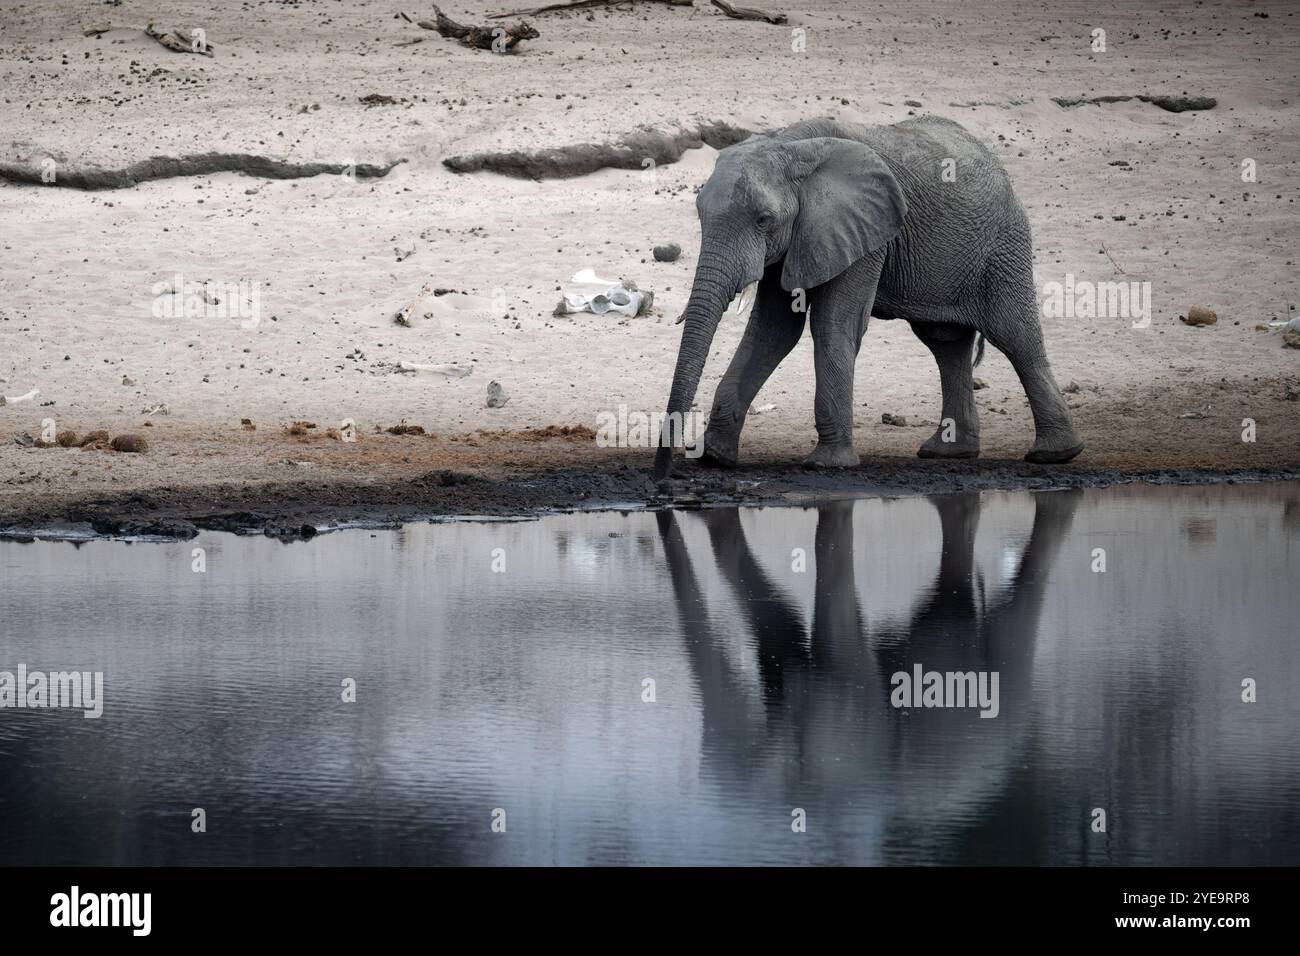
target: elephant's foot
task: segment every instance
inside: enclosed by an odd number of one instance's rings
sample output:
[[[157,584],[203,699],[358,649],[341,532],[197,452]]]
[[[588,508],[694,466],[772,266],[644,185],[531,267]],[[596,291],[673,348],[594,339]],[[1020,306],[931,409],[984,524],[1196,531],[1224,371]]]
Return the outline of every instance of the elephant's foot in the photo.
[[[804,468],[839,468],[856,467],[860,462],[859,457],[854,450],[851,442],[829,443],[821,442],[803,462]]]
[[[735,468],[738,463],[738,450],[739,434],[729,435],[706,429],[703,442],[704,446],[700,461],[704,464],[724,468]]]
[[[1033,446],[1025,456],[1025,461],[1042,464],[1055,464],[1068,462],[1077,456],[1083,449],[1084,445],[1072,431],[1068,430],[1045,436],[1038,436]]]
[[[980,440],[978,434],[972,435],[965,433],[951,441],[945,441],[943,436],[946,429],[940,427],[933,436],[920,447],[917,453],[920,458],[932,458],[973,459],[980,455]]]

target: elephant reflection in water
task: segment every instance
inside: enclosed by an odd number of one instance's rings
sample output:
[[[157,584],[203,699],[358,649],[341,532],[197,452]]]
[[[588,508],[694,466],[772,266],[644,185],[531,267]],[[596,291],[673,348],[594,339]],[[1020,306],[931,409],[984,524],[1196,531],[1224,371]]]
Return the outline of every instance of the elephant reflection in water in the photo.
[[[1079,491],[1035,494],[1032,532],[1008,585],[989,606],[976,579],[973,550],[981,497],[972,492],[931,499],[942,528],[942,554],[933,583],[921,594],[905,627],[868,628],[855,583],[853,501],[834,502],[819,507],[815,539],[815,589],[810,627],[803,609],[763,568],[748,545],[737,508],[700,511],[718,568],[741,611],[744,635],[757,659],[757,682],[737,663],[735,631],[712,614],[678,522],[694,519],[663,511],[656,516],[703,714],[703,764],[720,783],[748,790],[760,785],[802,807],[811,802],[863,806],[886,827],[937,826],[974,813],[998,793],[1021,750],[1028,729],[1034,647],[1049,572],[1072,523]],[[925,671],[1000,672],[1000,714],[994,719],[980,719],[978,707],[897,709],[890,704],[891,675],[920,663]],[[844,835],[865,832],[860,818]]]

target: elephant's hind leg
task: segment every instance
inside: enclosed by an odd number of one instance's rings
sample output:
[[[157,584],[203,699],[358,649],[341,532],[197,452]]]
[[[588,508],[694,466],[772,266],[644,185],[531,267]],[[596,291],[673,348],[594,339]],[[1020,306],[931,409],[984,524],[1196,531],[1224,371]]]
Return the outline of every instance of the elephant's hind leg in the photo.
[[[983,330],[990,342],[1008,357],[1021,382],[1031,406],[1036,432],[1035,440],[1024,460],[1036,463],[1062,463],[1070,461],[1082,451],[1083,445],[1074,430],[1069,412],[1051,371],[1042,337],[1031,267],[1027,260],[1019,269],[1017,281],[1002,284],[987,304],[989,313]]]
[[[913,322],[911,326],[914,333],[923,341],[933,354],[939,369],[942,394],[942,418],[936,432],[919,448],[918,455],[923,458],[976,458],[980,452],[980,428],[973,392],[972,350],[976,334],[975,329],[952,324],[932,324]]]
[[[739,439],[749,407],[766,381],[780,362],[795,346],[802,335],[805,324],[805,312],[793,310],[794,300],[780,286],[780,264],[769,268],[760,282],[754,307],[738,348],[716,391],[704,438],[703,462],[731,468],[737,464]]]

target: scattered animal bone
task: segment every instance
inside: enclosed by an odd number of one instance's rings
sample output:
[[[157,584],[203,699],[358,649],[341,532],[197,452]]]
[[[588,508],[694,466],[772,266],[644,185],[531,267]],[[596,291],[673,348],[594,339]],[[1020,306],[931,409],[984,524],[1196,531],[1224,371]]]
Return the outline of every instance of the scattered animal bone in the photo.
[[[487,19],[499,19],[518,16],[534,16],[556,11],[572,11],[599,7],[619,5],[632,2],[634,0],[572,0],[566,3],[557,3],[530,9],[504,13],[489,14]],[[673,6],[689,7],[693,5],[693,0],[642,0],[642,2],[658,2]]]
[[[436,19],[434,23],[423,20],[416,24],[423,29],[434,30],[444,37],[456,39],[463,45],[475,48],[497,52],[513,52],[516,45],[521,41],[540,37],[539,32],[524,20],[507,28],[467,25],[460,24],[443,14],[438,5],[433,6]]]
[[[411,327],[411,317],[417,307],[431,292],[430,286],[427,283],[422,286],[418,295],[403,309],[397,313],[394,320],[396,324],[405,327]]]
[[[429,371],[450,378],[463,378],[469,376],[472,371],[471,367],[453,363],[437,364],[426,364],[401,361],[399,365],[399,371],[406,372],[412,372]]]
[[[775,25],[785,25],[788,21],[787,15],[780,13],[771,14],[754,8],[735,7],[726,0],[711,0],[712,4],[723,12],[727,17],[735,19],[765,22]]]
[[[170,408],[164,403],[159,402],[143,409],[140,414],[147,415],[154,415],[165,416],[170,414]]]
[[[40,395],[39,389],[34,388],[28,392],[19,396],[6,396],[0,395],[0,406],[22,403],[33,400]]]
[[[214,56],[214,46],[196,34],[188,36],[182,31],[178,29],[156,28],[151,21],[145,28],[145,34],[154,39],[166,48],[175,52],[192,53],[210,57]]]

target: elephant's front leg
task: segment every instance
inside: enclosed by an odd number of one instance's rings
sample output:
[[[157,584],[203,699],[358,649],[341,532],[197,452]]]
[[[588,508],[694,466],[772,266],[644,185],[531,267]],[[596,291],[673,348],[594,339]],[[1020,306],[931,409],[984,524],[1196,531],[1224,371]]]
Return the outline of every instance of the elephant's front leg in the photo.
[[[810,292],[811,317],[810,322],[814,344],[814,365],[816,378],[815,411],[818,446],[803,462],[806,467],[853,467],[860,462],[853,446],[853,400],[855,363],[873,303],[884,257],[883,253],[876,253],[857,262],[841,274]]]
[[[805,322],[805,311],[793,309],[795,305],[803,305],[782,289],[780,283],[781,266],[777,264],[768,268],[760,281],[751,315],[739,346],[716,391],[704,438],[704,461],[726,467],[734,467],[738,460],[739,437],[751,404],[766,381],[783,358],[794,348],[802,334]]]

